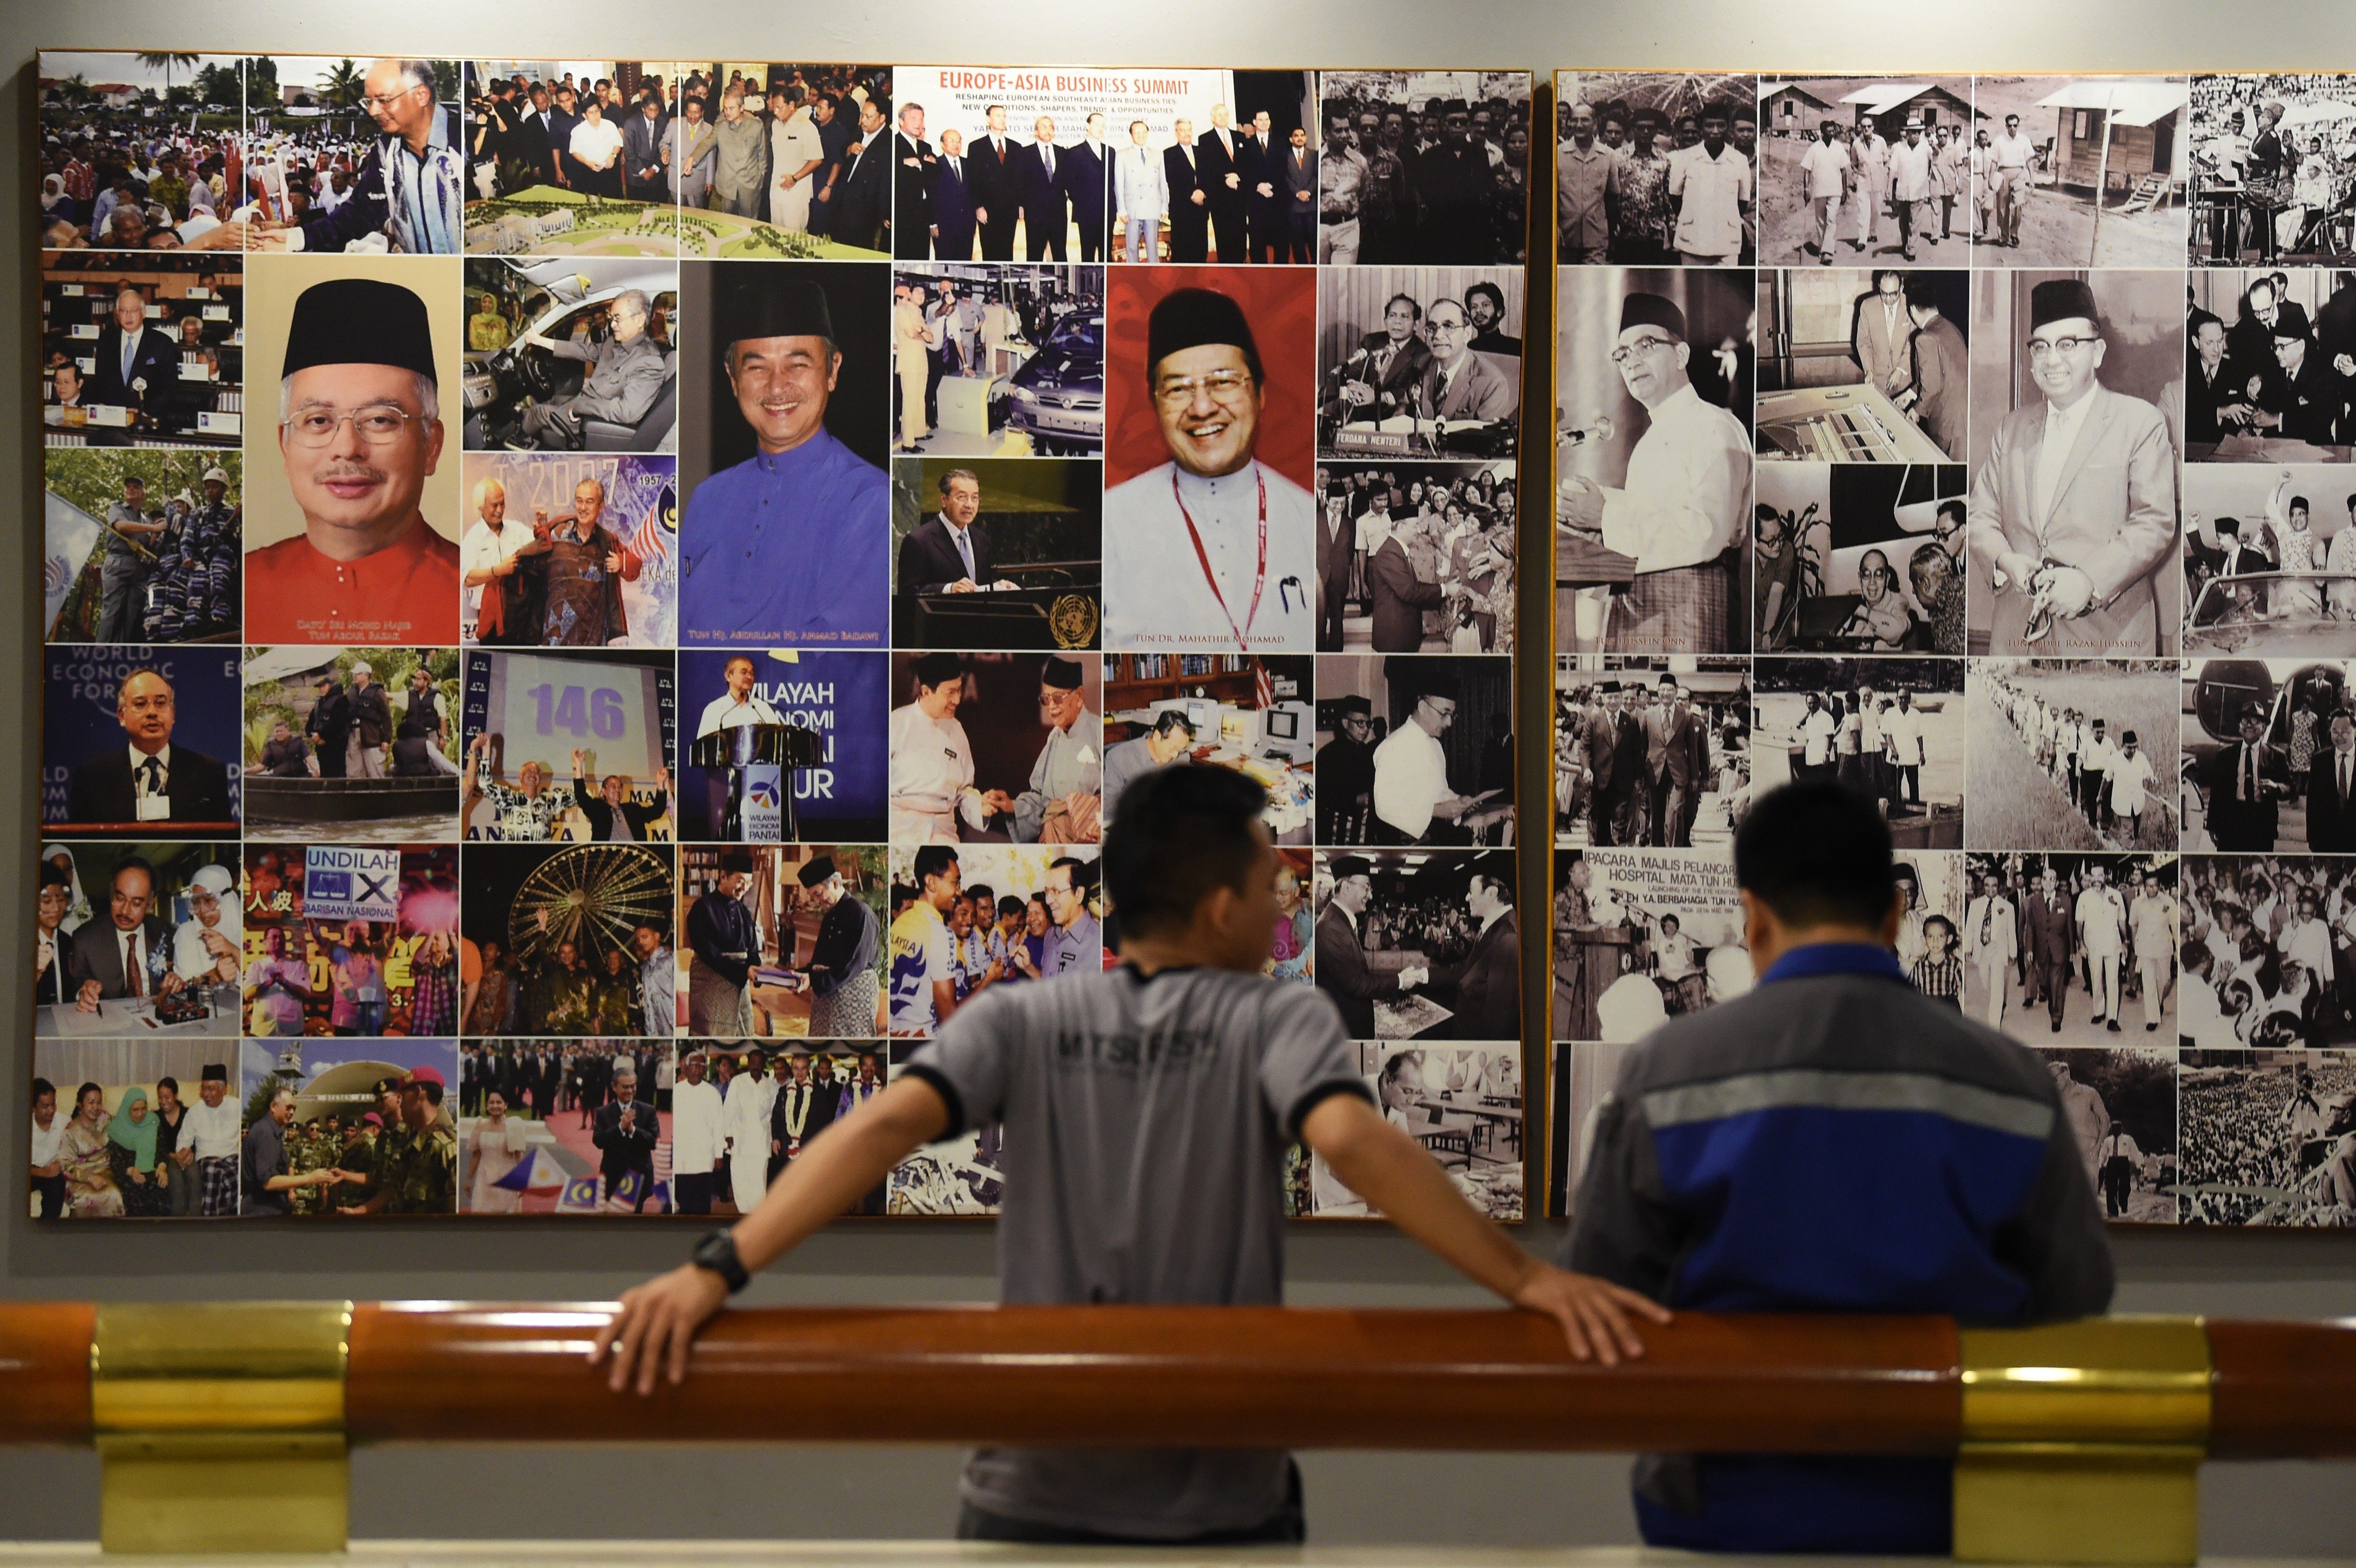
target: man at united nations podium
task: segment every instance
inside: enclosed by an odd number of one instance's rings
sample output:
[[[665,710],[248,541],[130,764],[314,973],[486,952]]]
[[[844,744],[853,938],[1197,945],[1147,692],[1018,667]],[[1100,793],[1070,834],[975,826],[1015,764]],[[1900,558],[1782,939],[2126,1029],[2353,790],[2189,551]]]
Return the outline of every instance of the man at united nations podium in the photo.
[[[437,468],[444,441],[429,315],[423,298],[408,287],[370,277],[342,277],[312,284],[294,302],[281,374],[279,444],[289,485],[304,517],[305,531],[247,556],[246,628],[252,642],[452,645],[457,641],[461,551],[430,525],[418,506],[426,480]]]
[[[1971,1325],[2012,1326],[2102,1313],[2110,1303],[2115,1277],[2101,1217],[2074,1133],[2044,1062],[2023,1045],[1912,989],[1892,950],[1907,899],[1895,880],[1890,836],[1874,800],[1835,782],[1807,782],[1779,788],[1754,802],[1734,839],[1735,871],[1757,988],[1658,1029],[1631,1051],[1598,1115],[1564,1262],[1687,1311],[1942,1314]],[[1649,1545],[1719,1551],[1946,1555],[1952,1548],[1952,1459],[1683,1455],[1645,1456],[1634,1471],[1635,1512]]]
[[[980,480],[971,470],[953,469],[942,475],[938,482],[941,503],[937,514],[918,524],[900,543],[897,585],[901,593],[973,592],[988,587],[1014,587],[1011,581],[991,578],[991,554],[988,537],[976,521],[981,504]]]
[[[1612,1362],[1643,1350],[1630,1316],[1666,1322],[1669,1314],[1634,1292],[1542,1265],[1474,1211],[1428,1153],[1376,1109],[1339,1012],[1320,990],[1264,976],[1276,920],[1277,851],[1262,821],[1266,793],[1244,774],[1214,764],[1182,763],[1151,772],[1131,785],[1101,858],[1108,902],[1121,912],[1123,964],[1115,971],[1079,970],[1042,984],[990,987],[959,1008],[885,1088],[811,1141],[744,1221],[704,1240],[690,1264],[626,1295],[591,1348],[616,1392],[685,1377],[690,1339],[734,1290],[857,1200],[916,1146],[969,1128],[1003,1128],[1006,1147],[1027,1151],[1008,1171],[999,1227],[1000,1299],[1007,1304],[1274,1305],[1281,1301],[1284,1233],[1280,1175],[1296,1138],[1400,1229],[1503,1297],[1558,1321],[1575,1357]],[[1299,1473],[1280,1449],[1115,1449],[983,1448],[967,1461],[959,1537],[1033,1542],[1226,1545],[1298,1542],[1305,1537]]]

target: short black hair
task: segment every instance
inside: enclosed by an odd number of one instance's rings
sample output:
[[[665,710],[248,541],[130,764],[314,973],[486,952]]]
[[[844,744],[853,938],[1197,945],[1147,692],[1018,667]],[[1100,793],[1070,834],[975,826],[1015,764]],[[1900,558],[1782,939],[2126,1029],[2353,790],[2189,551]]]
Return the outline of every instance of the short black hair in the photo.
[[[1245,892],[1258,863],[1259,843],[1252,829],[1268,804],[1265,789],[1240,772],[1209,764],[1183,763],[1150,772],[1123,793],[1120,814],[1105,836],[1101,862],[1105,889],[1129,935],[1183,930],[1203,900],[1217,886]]]
[[[31,1097],[35,1102],[45,1094],[55,1096],[57,1091],[53,1083],[44,1077],[37,1076],[32,1082]]]
[[[1801,928],[1837,924],[1878,928],[1892,906],[1895,894],[1892,843],[1888,827],[1873,799],[1837,782],[1810,781],[1780,786],[1754,801],[1734,839],[1737,886],[1754,894],[1784,923]]]
[[[947,845],[928,844],[917,848],[913,869],[916,887],[921,891],[929,880],[945,874],[958,864],[956,849]]]
[[[1904,276],[1901,286],[1905,303],[1910,308],[1937,308],[1939,304],[1938,293],[1938,280],[1932,274],[1925,272],[1912,272]]]

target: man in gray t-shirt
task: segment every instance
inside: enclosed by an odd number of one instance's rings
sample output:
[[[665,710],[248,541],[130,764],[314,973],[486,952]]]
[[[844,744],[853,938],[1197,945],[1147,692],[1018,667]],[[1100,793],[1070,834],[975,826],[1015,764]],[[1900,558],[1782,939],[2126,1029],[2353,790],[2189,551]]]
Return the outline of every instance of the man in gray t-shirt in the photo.
[[[1006,1127],[999,1254],[1003,1303],[1272,1305],[1282,1296],[1281,1167],[1288,1144],[1303,1140],[1369,1205],[1499,1296],[1559,1320],[1575,1356],[1611,1361],[1641,1349],[1627,1315],[1667,1321],[1665,1310],[1633,1292],[1540,1264],[1472,1209],[1427,1153],[1376,1110],[1334,1006],[1323,993],[1261,976],[1275,927],[1277,855],[1260,817],[1265,794],[1243,775],[1216,766],[1180,763],[1136,782],[1103,848],[1105,890],[1123,925],[1122,967],[987,993],[957,1013],[886,1090],[810,1141],[751,1215],[706,1240],[691,1264],[626,1294],[594,1346],[616,1390],[683,1377],[692,1333],[748,1276],[850,1206],[916,1147],[982,1125]],[[963,1480],[960,1537],[1034,1542],[1243,1544],[1301,1540],[1299,1486],[1280,1451],[984,1448],[970,1457]]]

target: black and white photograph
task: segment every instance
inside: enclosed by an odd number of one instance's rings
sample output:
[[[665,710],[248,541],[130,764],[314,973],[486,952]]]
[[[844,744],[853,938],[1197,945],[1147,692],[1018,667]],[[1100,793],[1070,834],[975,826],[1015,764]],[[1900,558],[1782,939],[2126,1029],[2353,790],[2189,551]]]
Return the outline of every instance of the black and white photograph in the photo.
[[[1464,70],[1327,70],[1318,76],[1319,118],[1308,132],[1317,206],[1315,261],[1322,264],[1521,264],[1525,259],[1531,175],[1531,78],[1527,72]]]
[[[1388,1122],[1408,1134],[1439,1164],[1472,1205],[1494,1222],[1516,1224],[1526,1217],[1524,1146],[1526,1114],[1519,1047],[1506,1044],[1456,1047],[1360,1042],[1361,1071]],[[1382,1214],[1344,1185],[1321,1155],[1300,1150],[1288,1171],[1287,1209],[1295,1216],[1321,1219],[1380,1219]]]
[[[901,458],[894,463],[894,643],[901,646],[1007,649],[1092,648],[1098,645],[1101,616],[1103,467],[1094,460]]]
[[[465,268],[466,449],[470,452],[669,453],[676,450],[679,267],[669,259],[526,259],[470,257]]]
[[[242,60],[236,55],[44,50],[37,61],[37,208],[31,216],[41,250],[55,251],[87,248],[155,252],[186,249],[239,252],[247,239],[238,213],[244,201],[235,176],[249,89],[247,68],[256,68],[252,90],[275,104],[280,91],[269,60]]]
[[[45,641],[55,643],[169,644],[236,643],[241,618],[243,458],[237,453],[126,450],[53,450],[44,453],[42,588]]]
[[[249,251],[317,254],[458,255],[462,247],[469,187],[462,123],[462,67],[457,60],[290,55],[244,59],[247,94],[242,144],[243,189],[238,199]]]
[[[1558,848],[1598,846],[1698,848],[1730,853],[1733,830],[1751,795],[1751,662],[1749,658],[1566,655],[1556,659],[1554,691],[1554,831]]]
[[[2190,261],[2192,267],[2314,262],[2342,257],[2356,247],[2350,229],[2356,214],[2356,74],[2194,74],[2190,80],[2188,200],[2191,214]]]
[[[2181,690],[2183,848],[2243,853],[2307,850],[2321,853],[2356,853],[2356,780],[2346,776],[2356,763],[2356,728],[2347,718],[2356,660],[2211,658],[2183,662]]]
[[[1972,219],[1980,241],[1972,253],[1976,266],[2172,267],[2184,255],[2188,231],[2187,178],[2193,173],[2194,141],[2187,134],[2190,91],[2185,76],[1981,76],[1973,81],[1976,124],[1967,154]]]
[[[1758,472],[1751,540],[1758,644],[1761,652],[1963,654],[1968,650],[1965,577],[1965,470],[1956,464],[1923,466],[1805,463],[1768,464]]]
[[[2356,470],[2327,463],[2281,466],[2193,463],[2184,468],[2185,652],[2190,658],[2226,656],[2327,656],[2356,655]]]
[[[2182,960],[2187,968],[2179,1010],[2182,1043],[2188,1048],[2264,1047],[2312,1050],[2356,1043],[2356,969],[2350,949],[2356,937],[2356,863],[2333,857],[2301,855],[2203,855],[2186,857]]]
[[[1318,301],[1319,451],[1323,456],[1374,458],[1512,457],[1518,444],[1525,274],[1519,268],[1394,267],[1334,272],[1322,276]]]
[[[1562,1220],[1572,1216],[1578,1190],[1589,1159],[1601,1104],[1612,1092],[1633,1041],[1613,1042],[1554,1040],[1548,1047],[1550,1096],[1546,1158],[1546,1216]]]
[[[1758,86],[1763,136],[1760,167],[1761,259],[1763,265],[1829,264],[1834,259],[1869,265],[1887,256],[1902,261],[1964,265],[1973,250],[1969,206],[1973,163],[1965,143],[1975,124],[1971,78],[1950,76],[1762,79]]]
[[[1558,265],[1751,265],[1757,261],[1759,123],[1757,77],[1745,73],[1561,71],[1556,75],[1555,161]]]
[[[1319,856],[1315,883],[1315,982],[1334,999],[1352,1039],[1387,1040],[1517,1040],[1520,1034],[1520,943],[1513,857],[1503,852],[1326,851]]]
[[[1505,847],[1514,837],[1512,661],[1505,658],[1341,655],[1319,656],[1316,664],[1314,766],[1318,787],[1321,844]]]
[[[1765,343],[1756,408],[1761,458],[1812,463],[1934,464],[1963,459],[1968,417],[1968,273],[1961,270],[1871,269],[1841,267],[1761,272],[1758,329]]]
[[[2356,1225],[2356,1052],[2319,1054],[2267,1049],[2188,1051],[2179,1064],[2179,1117],[2182,1146],[2179,1166],[2179,1221],[2181,1224],[2340,1228]]]
[[[1101,264],[1018,265],[936,261],[898,263],[893,270],[891,368],[897,408],[894,449],[936,459],[1100,454],[1105,443],[1105,271]]]
[[[1966,840],[1972,848],[2164,850],[2178,848],[2180,829],[2172,783],[2179,774],[2179,729],[2170,713],[2180,699],[2178,662],[2171,660],[1981,660],[1970,663],[1966,784],[1975,784]]]
[[[29,1095],[30,1213],[35,1220],[231,1217],[237,1213],[240,1137],[237,1098],[230,1088],[226,1067],[235,1041],[134,1040],[39,1040],[34,1045]]]
[[[1756,274],[1750,270],[1597,267],[1562,270],[1558,280],[1556,498],[1557,653],[1737,654],[1751,648],[1748,527],[1752,473],[1751,403],[1756,364]]]
[[[43,257],[40,291],[39,371],[45,447],[200,447],[215,449],[235,464],[243,436],[243,272],[241,255],[88,250],[48,253]]]
[[[1965,960],[1958,1005],[1968,1015],[2040,1046],[2126,1045],[2134,1035],[2143,1046],[2164,1046],[2169,1040],[2176,1004],[2179,942],[2186,938],[2178,899],[2179,863],[2175,854],[1973,853],[1965,858],[1971,887],[1964,922]]]
[[[1551,1040],[1625,1043],[1638,1041],[1670,1019],[1746,994],[1756,981],[1730,855],[1723,851],[1614,848],[1558,852],[1554,859]]]
[[[1370,461],[1319,464],[1317,473],[1318,651],[1510,653],[1514,651],[1517,601],[1515,565],[1520,549],[1514,459],[1477,463]]]
[[[37,1037],[233,1037],[240,1031],[239,962],[242,940],[237,842],[46,843],[41,848],[36,907],[34,1032]]]
[[[460,803],[460,655],[456,649],[356,648],[282,645],[245,650],[241,787],[246,819],[261,834],[293,839],[314,828],[335,841],[381,844],[441,841],[457,837]]]
[[[2008,272],[1975,273],[1972,292],[1967,549],[1972,651],[2006,656],[2171,656],[2180,648],[2181,575],[2178,475],[2182,451],[2181,418],[2169,417],[2183,399],[2183,274],[2180,271]],[[2042,457],[2047,441],[2070,443],[2057,468]]]
[[[1879,800],[1895,842],[1901,848],[1963,848],[1967,761],[1965,661],[1934,657],[1843,657],[1781,656],[1756,659],[1753,677],[1756,689],[1751,786],[1761,794],[1794,780],[1813,778],[1844,782]]]
[[[2039,1052],[2051,1072],[2104,1219],[2115,1223],[2172,1224],[2178,1221],[2179,1136],[2178,1079],[2175,1049],[2164,1046],[2106,1050],[2042,1048]]]
[[[686,118],[702,121],[705,104],[687,112],[678,67],[667,61],[467,60],[465,65],[464,156],[466,180],[464,246],[468,254],[673,257],[679,253],[680,178],[707,178],[715,152],[711,126],[694,134]]]
[[[2306,267],[2293,272],[2276,269],[2196,269],[2189,274],[2184,424],[2187,458],[2194,463],[2347,464],[2356,444],[2356,272]]]

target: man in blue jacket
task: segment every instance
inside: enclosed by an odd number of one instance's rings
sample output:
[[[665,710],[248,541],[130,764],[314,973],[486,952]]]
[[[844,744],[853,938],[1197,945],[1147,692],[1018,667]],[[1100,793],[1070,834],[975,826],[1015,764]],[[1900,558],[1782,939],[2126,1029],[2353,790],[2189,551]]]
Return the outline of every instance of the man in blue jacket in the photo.
[[[1564,1263],[1685,1310],[1948,1314],[1970,1325],[2013,1326],[2103,1312],[2115,1281],[2102,1221],[2072,1128],[2041,1060],[2012,1040],[1915,992],[1891,951],[1901,912],[1889,833],[1873,800],[1828,780],[1786,785],[1754,803],[1734,841],[1736,874],[1759,985],[1748,996],[1675,1019],[1632,1050],[1598,1117]],[[1646,1456],[1634,1471],[1635,1512],[1648,1544],[1715,1551],[1948,1555],[1952,1538],[1952,1461],[1944,1458]]]

